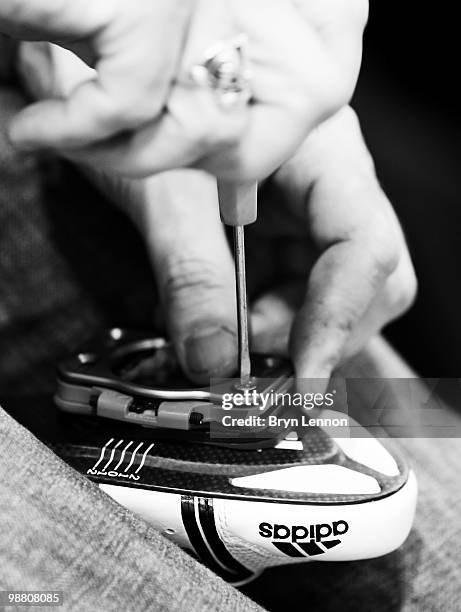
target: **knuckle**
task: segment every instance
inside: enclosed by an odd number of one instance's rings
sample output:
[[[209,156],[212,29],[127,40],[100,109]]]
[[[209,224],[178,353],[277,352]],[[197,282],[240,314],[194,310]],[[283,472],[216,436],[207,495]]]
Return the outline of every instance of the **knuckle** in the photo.
[[[377,214],[374,218],[362,231],[364,235],[361,241],[373,274],[379,282],[386,279],[394,273],[398,266],[401,259],[401,246],[397,229],[384,214]]]
[[[398,315],[402,314],[411,308],[415,301],[417,296],[417,280],[415,275],[413,275],[412,280],[408,279],[408,284],[402,287],[398,295],[396,306],[397,313]]]
[[[348,105],[354,93],[355,83],[354,79],[350,78],[340,73],[334,66],[325,67],[325,74],[318,77],[314,86],[312,79],[304,79],[304,84],[300,78],[297,91],[292,94],[287,102],[287,106],[294,117],[299,117],[302,122],[308,121],[314,126],[333,116],[340,110]]]
[[[360,120],[356,112],[352,106],[348,105],[342,108],[338,116],[348,133],[361,140],[363,145],[362,150],[368,153],[366,157],[370,160],[372,160],[372,157],[367,148],[363,140],[362,130]],[[372,164],[373,170],[375,166]]]
[[[184,305],[185,308],[195,304],[200,303],[210,294],[215,296],[224,289],[224,281],[213,264],[200,258],[188,258],[184,256],[179,256],[167,262],[162,284],[167,300],[176,304]]]
[[[380,236],[375,231],[374,236],[375,240],[370,242],[369,253],[373,268],[376,274],[381,278],[387,278],[394,272],[397,267],[400,257],[399,249],[397,244],[388,233],[385,236],[383,232]]]
[[[345,70],[341,70],[336,63],[331,63],[330,67],[328,71],[321,88],[319,88],[319,99],[321,104],[325,107],[327,116],[331,116],[347,105],[348,105],[353,95],[355,87],[355,79],[350,76]]]
[[[392,291],[392,305],[393,315],[396,317],[401,315],[410,309],[416,300],[418,289],[418,281],[413,267],[410,263],[399,279],[397,288]]]
[[[405,249],[404,241],[401,229],[386,197],[377,183],[373,159],[366,149],[364,150],[356,165],[356,169],[342,185],[346,198],[352,201],[357,197],[363,198],[368,194],[370,201],[375,200],[378,207],[361,220],[352,236],[363,250],[370,267],[378,282],[391,276],[397,269],[401,263]]]
[[[325,86],[326,90],[323,95],[324,105],[329,116],[332,115],[347,105],[348,105],[353,95],[355,87],[355,80],[351,78],[347,78],[345,75],[335,71],[336,73]]]

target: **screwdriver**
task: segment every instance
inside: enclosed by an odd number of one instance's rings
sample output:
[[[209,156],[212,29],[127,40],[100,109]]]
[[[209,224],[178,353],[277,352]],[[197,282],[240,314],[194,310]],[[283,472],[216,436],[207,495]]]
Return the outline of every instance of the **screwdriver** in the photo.
[[[218,180],[218,192],[221,220],[225,225],[232,226],[233,230],[237,307],[238,339],[239,374],[240,381],[239,390],[250,390],[255,387],[251,375],[251,365],[249,343],[248,304],[247,293],[245,250],[245,234],[244,227],[256,221],[257,217],[257,190],[258,186],[256,182],[241,184]]]

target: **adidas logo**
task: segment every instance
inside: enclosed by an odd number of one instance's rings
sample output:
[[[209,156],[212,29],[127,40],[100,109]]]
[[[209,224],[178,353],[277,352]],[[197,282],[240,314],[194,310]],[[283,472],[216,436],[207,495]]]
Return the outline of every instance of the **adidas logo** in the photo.
[[[342,520],[331,523],[308,525],[295,525],[290,527],[283,524],[273,524],[266,522],[259,523],[259,535],[264,538],[271,538],[273,546],[286,555],[292,557],[299,557],[314,556],[322,554],[342,543],[338,536],[344,535],[349,530],[349,526],[347,522]]]

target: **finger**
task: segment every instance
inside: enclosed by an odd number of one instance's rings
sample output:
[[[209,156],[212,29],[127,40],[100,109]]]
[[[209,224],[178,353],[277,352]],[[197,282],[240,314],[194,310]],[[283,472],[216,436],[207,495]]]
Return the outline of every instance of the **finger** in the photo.
[[[327,249],[312,270],[308,285],[305,302],[298,314],[292,332],[292,351],[299,378],[328,379],[336,366],[347,356],[347,349],[359,323],[366,313],[376,294],[380,292],[387,278],[396,264],[393,248],[383,243],[378,247],[364,238],[356,236],[349,242],[339,243]]]
[[[205,174],[192,171],[177,171],[149,179],[146,183],[145,199],[149,206],[144,206],[143,231],[152,261],[171,337],[182,365],[191,379],[200,383],[207,383],[211,377],[229,376],[235,374],[237,355],[235,284],[232,258],[219,217],[216,182]]]
[[[310,274],[305,301],[296,319],[291,336],[291,344],[298,377],[303,378],[326,379],[345,356],[349,342],[358,326],[369,310],[375,298],[383,289],[387,280],[397,267],[405,248],[401,232],[390,204],[380,188],[363,142],[358,124],[351,112],[347,111],[333,120],[320,131],[299,158],[281,172],[278,178],[286,181],[293,205],[308,221],[309,230],[320,255]],[[311,169],[309,179],[302,172],[302,167]]]
[[[68,50],[50,43],[26,42],[19,46],[18,70],[22,78],[22,84],[33,97],[40,100],[44,98],[68,98],[76,88],[94,79],[95,72],[74,54]],[[100,144],[74,151],[66,151],[66,156],[74,161],[91,165],[112,174],[117,170],[116,161],[127,141],[131,141],[134,150],[142,149],[141,141],[151,139],[157,128],[153,125],[140,131],[139,135],[129,135],[107,140]],[[167,120],[164,125],[166,129],[164,142],[161,146],[165,153],[165,159],[161,158],[156,165],[154,159],[148,161],[154,173],[171,169],[170,166],[187,166],[194,158],[198,132],[190,133],[182,132],[182,142],[178,140],[180,136],[176,132],[179,126],[176,122]],[[197,116],[210,116],[212,112],[217,112],[218,108],[213,101],[210,105],[209,94],[199,89],[191,93],[199,98],[196,104],[189,104],[184,108],[190,115],[186,123],[196,124]],[[148,172],[141,169],[140,175],[144,176]],[[168,133],[168,125],[171,125],[172,133]],[[200,112],[196,113],[199,106],[203,106]],[[171,164],[164,161],[169,159],[173,160]],[[171,147],[171,154],[167,155]]]
[[[365,346],[370,339],[381,331],[383,327],[406,312],[414,302],[417,291],[417,281],[414,269],[407,249],[404,249],[396,269],[389,277],[381,291],[376,295],[365,314],[356,326],[348,341],[344,351],[344,359],[356,354]]]
[[[121,3],[116,3],[108,22],[101,30],[91,34],[98,58],[94,78],[81,83],[64,99],[46,100],[30,106],[17,117],[11,127],[11,138],[16,145],[25,148],[45,147],[68,148],[81,147],[107,138],[121,131],[135,128],[157,117],[162,109],[166,98],[184,41],[184,35],[190,15],[192,2],[161,0],[154,3],[147,2],[137,3],[136,10]]]
[[[105,171],[134,178],[142,178],[154,174],[179,168],[194,168],[202,165],[197,163],[204,151],[216,150],[234,142],[246,124],[246,116],[235,115],[224,124],[220,123],[220,113],[218,108],[210,103],[210,95],[208,91],[196,90],[191,92],[186,105],[184,97],[180,99],[181,112],[174,115],[169,113],[160,121],[145,126],[134,132],[121,134],[104,141],[85,147],[60,149],[60,153],[69,160],[79,163],[87,163]],[[220,168],[215,172],[216,176],[231,177],[236,180],[238,174],[232,159],[225,168]],[[177,108],[178,95],[176,91],[170,99],[169,109]]]

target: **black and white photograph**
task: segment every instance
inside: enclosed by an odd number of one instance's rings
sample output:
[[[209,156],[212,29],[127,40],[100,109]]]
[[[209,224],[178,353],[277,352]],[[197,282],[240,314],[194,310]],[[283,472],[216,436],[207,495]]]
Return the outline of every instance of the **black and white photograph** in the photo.
[[[461,611],[461,204],[458,20],[452,6],[353,0],[0,0],[0,611],[40,609],[75,612],[455,612]]]

